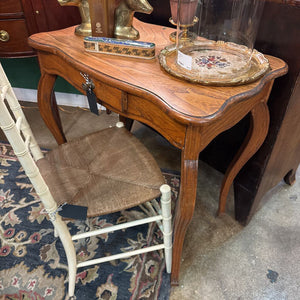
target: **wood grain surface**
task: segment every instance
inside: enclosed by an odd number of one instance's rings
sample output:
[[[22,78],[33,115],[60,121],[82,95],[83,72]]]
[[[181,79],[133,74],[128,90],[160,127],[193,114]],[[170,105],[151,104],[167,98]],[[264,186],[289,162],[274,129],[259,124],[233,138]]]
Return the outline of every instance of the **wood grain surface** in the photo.
[[[71,27],[54,33],[50,32],[43,33],[38,35],[38,40],[34,35],[29,38],[29,44],[36,49],[52,53],[67,60],[69,56],[73,58],[76,57],[73,65],[93,76],[96,72],[98,77],[102,76],[107,83],[124,90],[130,93],[150,99],[163,106],[169,106],[172,110],[172,114],[176,117],[182,120],[197,122],[201,123],[212,118],[221,115],[234,102],[241,101],[258,93],[266,82],[279,76],[286,72],[286,64],[281,60],[275,57],[267,56],[271,66],[271,70],[263,79],[247,85],[243,85],[235,87],[209,87],[198,84],[189,83],[171,76],[161,68],[157,58],[149,61],[135,58],[122,57],[105,54],[93,53],[89,53],[84,50],[83,42],[79,41],[83,38],[74,35],[74,28]],[[140,32],[141,36],[140,41],[156,42],[156,55],[163,48],[170,43],[169,35],[174,29],[144,23],[135,19],[135,26]]]

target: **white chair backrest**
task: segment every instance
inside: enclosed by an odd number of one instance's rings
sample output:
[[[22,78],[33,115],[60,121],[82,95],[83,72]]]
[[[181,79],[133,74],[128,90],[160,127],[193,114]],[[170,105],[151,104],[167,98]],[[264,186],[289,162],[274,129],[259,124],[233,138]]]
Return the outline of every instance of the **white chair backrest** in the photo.
[[[9,106],[15,118],[16,122],[17,129],[22,132],[25,139],[26,143],[30,148],[30,150],[35,160],[37,160],[43,157],[43,155],[34,137],[30,127],[27,121],[20,105],[16,97],[9,81],[0,63],[0,78],[1,96],[1,100],[2,104],[5,99],[6,99]],[[1,119],[4,118],[2,122],[1,121],[1,126],[12,126],[12,120],[8,116],[4,109],[3,111],[1,106],[1,110],[7,116],[5,117],[1,113]],[[6,122],[6,124],[2,123]]]
[[[0,63],[0,126],[6,136],[21,164],[26,174],[32,183],[37,193],[40,197],[48,213],[54,213],[57,209],[57,205],[49,191],[48,187],[40,173],[35,161],[43,158],[43,154],[34,137],[30,127],[27,121],[20,105],[16,97],[9,81]],[[14,118],[12,116],[7,106],[9,106]]]

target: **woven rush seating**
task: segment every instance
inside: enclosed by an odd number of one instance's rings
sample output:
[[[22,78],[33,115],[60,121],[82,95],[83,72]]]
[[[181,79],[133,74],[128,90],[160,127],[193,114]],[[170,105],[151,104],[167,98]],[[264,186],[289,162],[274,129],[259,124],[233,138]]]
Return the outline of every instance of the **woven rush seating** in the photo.
[[[48,185],[53,196],[57,200],[58,206],[66,202],[72,204],[86,206],[88,207],[88,217],[91,217],[123,210],[153,199],[160,195],[160,186],[165,183],[160,170],[156,162],[145,147],[129,132],[124,128],[112,127],[89,135],[84,137],[59,146],[50,152],[43,158],[37,161],[38,166],[44,179]]]

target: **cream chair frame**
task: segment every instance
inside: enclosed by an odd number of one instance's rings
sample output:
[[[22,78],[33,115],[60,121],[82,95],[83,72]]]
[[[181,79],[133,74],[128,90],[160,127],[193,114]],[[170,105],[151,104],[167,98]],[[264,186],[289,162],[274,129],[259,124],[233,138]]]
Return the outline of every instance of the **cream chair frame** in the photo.
[[[0,91],[1,95],[0,104],[0,125],[20,162],[26,174],[30,180],[36,192],[40,198],[47,212],[54,227],[55,235],[59,237],[63,245],[67,257],[69,278],[68,293],[69,299],[75,299],[75,281],[77,269],[78,268],[101,263],[117,259],[125,258],[143,253],[164,249],[167,273],[171,273],[172,252],[171,191],[169,185],[165,184],[160,187],[161,197],[161,210],[159,204],[155,201],[145,203],[140,207],[150,216],[146,218],[122,224],[71,236],[66,224],[58,213],[59,208],[51,193],[35,162],[43,157],[43,153],[36,141],[19,103],[4,71],[0,63]],[[164,240],[163,244],[148,247],[137,250],[78,263],[77,264],[75,248],[72,241],[80,239],[144,224],[153,222],[157,222],[163,233]],[[7,104],[12,112],[14,119],[8,109]],[[116,126],[122,126],[119,122]]]

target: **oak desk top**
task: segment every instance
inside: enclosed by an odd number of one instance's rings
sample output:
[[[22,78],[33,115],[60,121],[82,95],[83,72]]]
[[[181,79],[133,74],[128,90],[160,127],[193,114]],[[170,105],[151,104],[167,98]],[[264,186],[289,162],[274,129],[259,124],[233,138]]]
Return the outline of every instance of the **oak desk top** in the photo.
[[[29,44],[36,49],[53,53],[68,60],[68,56],[71,56],[76,66],[76,59],[81,70],[83,70],[82,61],[85,64],[86,70],[89,74],[97,73],[97,77],[105,76],[105,81],[116,87],[155,102],[157,105],[168,106],[171,110],[172,117],[180,119],[181,122],[187,122],[191,121],[197,123],[205,122],[209,119],[218,117],[235,102],[252,96],[258,93],[265,83],[285,73],[287,68],[285,63],[281,60],[275,57],[267,56],[271,67],[271,71],[267,73],[263,79],[246,85],[231,87],[216,87],[206,86],[199,84],[189,83],[168,74],[160,65],[157,57],[151,60],[124,57],[105,54],[85,52],[82,37],[74,35],[74,28],[71,27],[63,30],[56,31],[55,35],[50,32],[46,32],[38,35],[38,40],[35,34],[29,38]],[[156,43],[156,57],[160,50],[171,43],[169,39],[169,35],[175,29],[144,23],[135,19],[134,22],[135,27],[140,31],[140,40],[152,42]]]

